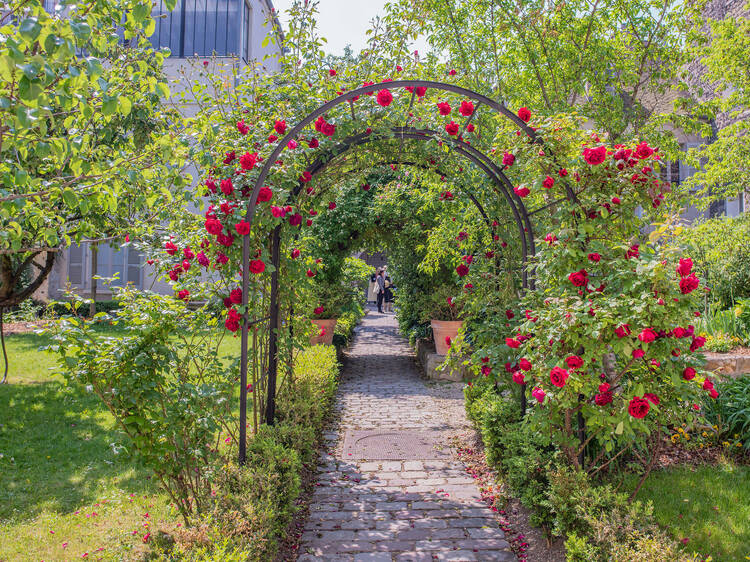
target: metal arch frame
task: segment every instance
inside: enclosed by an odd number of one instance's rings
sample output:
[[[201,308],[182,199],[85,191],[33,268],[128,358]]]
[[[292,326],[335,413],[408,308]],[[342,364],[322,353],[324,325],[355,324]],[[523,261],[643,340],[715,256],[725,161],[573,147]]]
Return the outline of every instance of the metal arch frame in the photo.
[[[478,102],[476,107],[483,104],[506,117],[521,129],[532,143],[545,144],[532,128],[502,104],[474,91],[455,85],[432,81],[418,80],[396,80],[360,87],[330,100],[307,115],[282,138],[264,164],[246,204],[245,221],[252,226],[258,194],[279,155],[295,137],[317,118],[342,103],[349,102],[354,97],[385,89],[424,87],[430,89],[451,92]],[[528,213],[522,201],[513,191],[512,185],[501,169],[484,154],[465,142],[450,138],[454,150],[470,159],[492,179],[510,205],[521,234],[523,261],[527,260],[529,248],[534,253],[533,231]],[[248,363],[248,317],[250,244],[248,237],[243,237],[242,262],[242,296],[243,316],[241,338],[240,379],[240,418],[239,463],[244,464],[246,456],[247,375]],[[273,231],[271,257],[274,267],[271,280],[268,363],[268,397],[275,397],[277,362],[277,333],[279,326],[278,280],[279,274],[281,227],[277,226]],[[414,129],[402,126],[398,135],[403,138],[426,140],[439,134],[435,131]],[[273,424],[275,413],[274,400],[269,400],[266,409],[266,424]],[[565,185],[567,199],[576,201],[575,195],[566,180]],[[523,274],[524,288],[533,288],[533,281],[529,284],[528,273],[524,267]],[[320,156],[315,162],[320,168],[324,167]],[[294,190],[299,194],[301,184]],[[411,104],[415,97],[412,91]]]

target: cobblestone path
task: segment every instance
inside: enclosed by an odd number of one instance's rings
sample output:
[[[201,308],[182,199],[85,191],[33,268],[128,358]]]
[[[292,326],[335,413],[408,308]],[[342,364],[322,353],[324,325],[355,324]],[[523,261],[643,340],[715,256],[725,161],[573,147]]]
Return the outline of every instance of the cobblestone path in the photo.
[[[461,384],[428,382],[418,374],[408,342],[398,335],[395,317],[371,310],[359,328],[342,375],[337,404],[338,426],[327,436],[328,452],[321,455],[319,462],[319,479],[311,502],[310,513],[301,541],[299,561],[422,561],[445,560],[515,561],[516,557],[489,509],[482,503],[473,480],[452,454],[448,445],[451,436],[472,430],[465,418]]]

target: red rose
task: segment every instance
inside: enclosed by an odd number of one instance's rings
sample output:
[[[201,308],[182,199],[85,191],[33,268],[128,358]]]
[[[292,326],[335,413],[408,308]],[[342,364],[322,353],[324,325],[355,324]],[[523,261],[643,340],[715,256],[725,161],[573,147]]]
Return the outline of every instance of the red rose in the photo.
[[[637,359],[641,358],[645,356],[645,354],[644,350],[640,349],[634,349],[632,353],[632,358]]]
[[[588,256],[588,258],[590,261],[598,263],[601,259],[601,258],[600,254],[596,253],[589,253]]]
[[[540,404],[544,401],[546,394],[540,387],[535,387],[532,391],[532,395]]]
[[[612,392],[608,391],[604,391],[596,394],[594,400],[596,405],[601,406],[607,405],[613,401],[613,397]]]
[[[467,100],[461,102],[459,109],[459,113],[463,116],[468,117],[472,115],[474,111],[474,106],[472,102]]]
[[[710,390],[714,389],[714,386],[711,380],[707,378],[706,378],[703,383],[702,388],[705,390]]]
[[[582,358],[576,355],[566,357],[566,363],[571,370],[575,370],[583,366],[583,362]]]
[[[507,167],[508,167],[512,166],[515,161],[515,155],[511,154],[512,153],[505,152],[502,159],[502,164]]]
[[[225,154],[225,158],[223,161],[224,164],[230,164],[236,157],[235,151],[230,151]]]
[[[323,306],[319,306],[314,309],[314,313],[315,315],[319,315],[323,313],[324,312],[324,308]]]
[[[653,330],[649,328],[645,328],[638,336],[639,340],[645,343],[649,343],[654,341],[657,337],[657,333]]]
[[[210,264],[210,262],[208,258],[205,254],[205,253],[201,251],[197,254],[196,258],[199,264],[204,267],[207,268]]]
[[[285,208],[277,206],[273,206],[272,205],[271,210],[272,215],[276,218],[281,218],[285,217],[286,213],[286,212]]]
[[[530,371],[532,367],[532,365],[526,358],[522,358],[519,362],[519,368],[524,371]]]
[[[231,318],[227,318],[225,321],[225,325],[226,329],[232,332],[234,332],[238,331],[239,327],[239,322],[236,320]]]
[[[427,88],[425,87],[416,87],[415,90],[415,92],[418,98],[424,97],[424,96],[426,93]]]
[[[302,217],[299,213],[295,213],[288,218],[290,226],[298,226],[300,225],[302,221]]]
[[[447,115],[451,113],[451,106],[446,102],[441,102],[437,104],[437,105],[440,115],[444,115],[443,116]]]
[[[231,179],[225,179],[220,182],[220,186],[222,193],[226,196],[230,196],[233,192],[233,185]]]
[[[284,120],[275,120],[274,129],[279,135],[283,135],[285,133],[286,129],[286,121]]]
[[[453,121],[452,121],[445,125],[445,129],[448,134],[454,136],[458,134],[459,129],[459,125]]]
[[[600,164],[605,161],[607,151],[605,146],[601,146],[596,148],[585,148],[583,152],[584,160],[590,165],[596,165]]]
[[[650,408],[650,404],[649,401],[642,398],[636,396],[630,400],[628,410],[630,415],[637,419],[643,419],[647,414]]]
[[[290,255],[292,259],[295,259],[300,256],[300,250],[296,248],[295,248],[291,250],[291,254]]]
[[[659,405],[660,404],[660,400],[658,396],[652,393],[644,393],[643,397],[644,399],[649,401],[653,404],[655,405]]]
[[[301,183],[306,183],[310,181],[312,178],[311,173],[308,171],[304,171],[302,175],[298,178]]]
[[[450,336],[446,336],[444,341],[445,341],[446,346],[450,347],[452,343]]]
[[[271,189],[263,185],[259,191],[256,201],[256,205],[262,202],[267,202],[272,199],[273,193]]]
[[[696,372],[694,368],[690,367],[686,367],[683,371],[682,375],[684,380],[689,380],[687,381],[694,379],[696,375]]]
[[[232,303],[236,304],[240,304],[242,301],[242,289],[238,287],[230,291],[229,300]]]
[[[618,338],[623,338],[629,335],[630,335],[631,331],[629,325],[627,324],[623,324],[615,329],[615,332]]]
[[[165,243],[165,250],[168,255],[175,255],[177,252],[178,248],[170,241],[169,241]]]
[[[588,282],[588,272],[584,269],[579,270],[579,271],[569,274],[568,278],[573,285],[577,287],[584,287]]]
[[[628,259],[633,258],[639,258],[640,254],[639,253],[639,244],[635,244],[630,247],[631,248],[627,251],[626,256]]]
[[[520,385],[525,384],[525,375],[519,371],[515,371],[512,375],[512,379],[515,383]]]
[[[247,152],[240,157],[240,164],[243,170],[252,170],[257,162],[258,158],[258,153],[251,153]]]
[[[259,274],[265,272],[265,263],[261,260],[252,260],[249,265],[250,272],[254,274]]]
[[[693,339],[690,347],[690,351],[695,351],[705,345],[705,338],[701,336],[696,336],[698,337],[693,337]]]
[[[368,184],[364,184],[362,187],[363,190],[368,192],[371,186]]]
[[[249,234],[250,230],[250,223],[247,222],[243,220],[241,221],[235,225],[235,229],[238,235],[245,235]]]
[[[221,252],[217,252],[217,259],[216,261],[221,265],[228,263],[229,257],[224,254]]]
[[[328,72],[331,77],[335,76],[336,74],[336,70],[331,68]]]
[[[558,171],[558,175],[561,177],[565,177],[569,174],[568,173],[567,169],[563,168],[562,168]]]
[[[490,373],[491,375],[492,367],[488,365],[483,365],[481,368],[481,372],[484,376],[488,376]]]
[[[244,120],[241,120],[236,123],[236,126],[241,135],[245,135],[249,132],[249,128],[244,122]]]
[[[531,113],[529,109],[526,107],[522,107],[518,110],[517,114],[519,118],[523,121],[528,123],[531,117]]]
[[[377,103],[382,106],[385,107],[389,106],[393,100],[393,95],[388,89],[384,89],[379,91],[376,97]]]
[[[715,389],[711,389],[709,392],[709,394],[712,399],[716,399],[718,397],[718,393]]]
[[[682,277],[690,275],[693,265],[693,261],[689,258],[683,258],[679,260],[679,264],[676,269],[677,274]]]
[[[691,273],[688,277],[682,277],[679,282],[680,290],[682,294],[688,294],[694,290],[698,287],[700,283],[698,279],[695,275]]]
[[[544,188],[549,189],[553,187],[555,182],[555,180],[551,177],[548,174],[543,181],[542,184]]]
[[[222,231],[222,224],[218,220],[214,219],[207,219],[204,224],[206,231],[213,235],[219,235]]]
[[[508,347],[513,348],[515,349],[520,347],[520,343],[518,340],[511,338],[506,338],[505,342]]]
[[[178,298],[181,300],[187,301],[189,298],[190,294],[188,290],[182,290],[178,292]]]
[[[336,203],[333,201],[331,201],[328,206],[329,210],[334,210],[336,207]]]
[[[315,276],[315,273],[310,269],[309,268],[306,272],[307,277],[311,278]]]
[[[611,202],[614,204],[618,204],[618,206],[621,202],[620,198],[618,197],[613,197],[611,200]]]
[[[515,314],[510,310],[506,310],[505,315],[506,313],[506,318],[509,319],[509,320],[514,318]]]
[[[518,186],[514,187],[514,193],[519,196],[519,197],[524,198],[530,194],[530,191],[528,187],[522,186]]]
[[[462,263],[456,267],[456,271],[459,276],[459,277],[463,277],[469,273],[469,269],[468,266]]]
[[[654,153],[654,149],[648,146],[647,142],[641,142],[636,148],[633,153],[636,157],[640,159],[644,159],[650,157]]]
[[[605,383],[600,384],[598,388],[599,392],[602,393],[606,392],[610,390],[610,384],[605,382]]]
[[[569,377],[569,373],[565,369],[557,366],[551,369],[550,375],[550,379],[553,385],[562,388],[566,383],[567,378]]]

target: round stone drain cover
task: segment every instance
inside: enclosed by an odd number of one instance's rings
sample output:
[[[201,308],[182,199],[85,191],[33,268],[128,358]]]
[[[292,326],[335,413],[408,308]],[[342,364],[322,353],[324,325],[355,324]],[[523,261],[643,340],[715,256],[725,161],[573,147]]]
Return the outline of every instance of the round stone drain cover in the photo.
[[[429,460],[450,458],[449,448],[441,441],[441,432],[368,431],[349,431],[345,433],[343,445],[343,458],[355,460]]]

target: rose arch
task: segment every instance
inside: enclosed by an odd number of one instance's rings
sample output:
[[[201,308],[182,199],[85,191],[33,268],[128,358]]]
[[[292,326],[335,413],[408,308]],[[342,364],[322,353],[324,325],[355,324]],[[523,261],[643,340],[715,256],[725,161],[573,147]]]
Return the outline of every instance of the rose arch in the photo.
[[[394,124],[374,130],[363,121],[361,130],[323,148],[313,161],[307,161],[294,187],[289,191],[285,205],[294,207],[303,194],[310,197],[309,202],[320,196],[310,184],[319,176],[323,176],[329,167],[354,151],[398,141],[399,145],[387,151],[391,157],[380,162],[432,171],[443,176],[439,166],[448,158],[454,156],[465,160],[486,178],[494,196],[505,202],[510,212],[510,224],[515,227],[520,247],[521,284],[524,290],[534,288],[534,278],[528,262],[535,252],[533,217],[564,201],[575,202],[576,197],[566,178],[561,175],[562,197],[546,201],[535,209],[528,209],[523,199],[526,194],[515,187],[505,172],[514,164],[515,155],[507,152],[493,157],[494,149],[485,154],[464,136],[475,130],[474,120],[480,108],[485,108],[517,129],[516,135],[525,138],[528,145],[538,147],[539,154],[554,161],[554,156],[534,129],[527,124],[528,117],[521,111],[519,116],[500,103],[474,91],[451,84],[424,80],[394,80],[375,84],[370,83],[340,95],[307,114],[278,141],[258,174],[246,203],[244,223],[247,231],[253,226],[259,197],[265,185],[275,186],[275,170],[282,164],[279,158],[293,152],[308,126],[314,124],[316,130],[326,137],[332,137],[335,130],[326,118],[329,113],[348,105],[352,119],[356,121],[355,102],[362,96],[371,96],[377,93],[376,104],[387,108],[393,101],[392,89],[403,88],[410,92],[407,123]],[[270,264],[272,268],[267,316],[253,321],[248,316],[252,257],[249,236],[243,236],[242,255],[242,305],[240,375],[240,419],[239,456],[241,463],[245,458],[248,367],[251,352],[257,357],[258,349],[249,350],[250,328],[259,321],[268,321],[268,336],[263,354],[267,358],[265,422],[269,425],[274,423],[277,375],[279,364],[279,340],[283,326],[292,327],[293,308],[282,312],[279,301],[282,223],[271,230]],[[416,101],[425,96],[427,91],[457,95],[463,100],[457,111],[462,117],[460,125],[452,120],[444,125],[446,135],[433,127],[425,126],[411,113]],[[422,142],[432,142],[449,151],[435,156],[441,161],[419,162],[403,148]],[[506,226],[488,216],[477,194],[471,188],[462,191],[477,209],[496,240],[495,228]],[[448,114],[452,111],[445,101],[438,104],[440,116]],[[284,321],[283,315],[289,313],[289,322]],[[525,408],[525,392],[521,398]],[[475,135],[472,140],[482,140]]]

